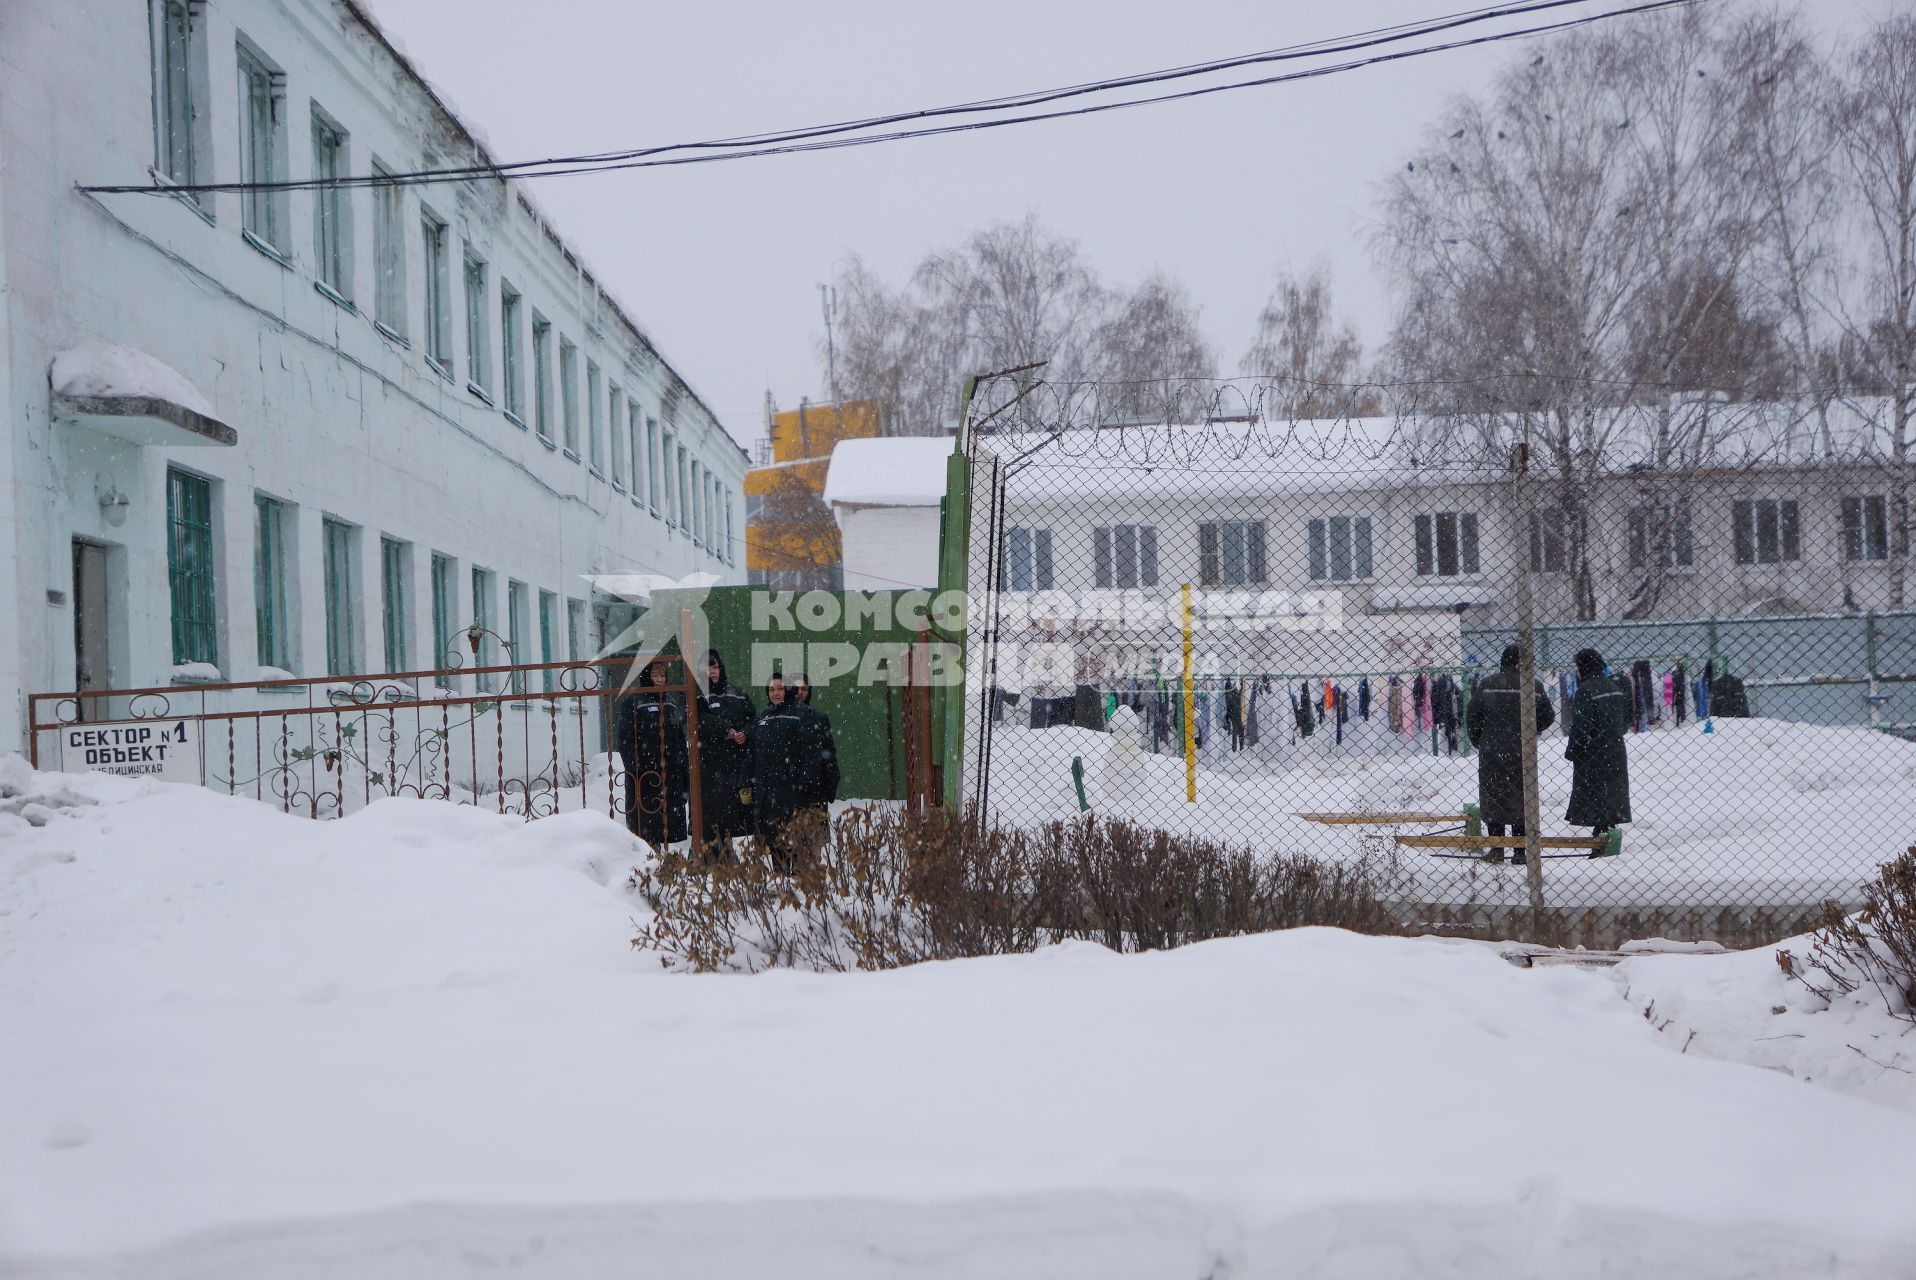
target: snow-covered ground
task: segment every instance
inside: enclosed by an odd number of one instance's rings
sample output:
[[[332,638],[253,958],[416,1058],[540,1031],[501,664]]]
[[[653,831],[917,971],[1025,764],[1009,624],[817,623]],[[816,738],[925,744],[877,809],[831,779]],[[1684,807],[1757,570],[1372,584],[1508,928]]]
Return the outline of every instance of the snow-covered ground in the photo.
[[[1916,1114],[1729,1061],[1745,1032],[1726,1014],[1689,1049],[1640,1010],[1770,1001],[1765,984],[1709,977],[1766,956],[1632,960],[1624,975],[1510,966],[1487,944],[1298,931],[1123,958],[1087,944],[871,975],[674,976],[627,945],[643,907],[623,887],[638,846],[606,818],[582,811],[531,822],[434,801],[387,800],[337,822],[314,822],[189,786],[38,775],[7,767],[0,857],[0,1273],[14,1278],[595,1276],[968,1277],[1916,1277]]]
[[[1550,904],[1564,908],[1813,905],[1826,898],[1853,899],[1859,884],[1916,840],[1916,744],[1862,728],[1828,727],[1765,719],[1717,720],[1707,735],[1695,724],[1633,736],[1629,740],[1633,816],[1620,858],[1550,860],[1545,867]],[[993,740],[991,806],[1005,820],[1024,822],[1075,816],[1079,810],[1070,770],[1073,755],[1086,761],[1088,798],[1096,811],[1166,829],[1195,832],[1272,851],[1374,861],[1395,893],[1409,900],[1517,905],[1528,901],[1523,869],[1396,849],[1387,836],[1305,822],[1297,812],[1456,811],[1476,799],[1476,759],[1398,750],[1383,755],[1340,751],[1325,732],[1269,765],[1213,750],[1199,771],[1197,804],[1187,804],[1182,758],[1144,753],[1127,763],[1111,758],[1112,736],[1080,729],[999,726]],[[1555,731],[1540,743],[1541,806],[1546,834],[1587,834],[1562,822],[1572,777]]]

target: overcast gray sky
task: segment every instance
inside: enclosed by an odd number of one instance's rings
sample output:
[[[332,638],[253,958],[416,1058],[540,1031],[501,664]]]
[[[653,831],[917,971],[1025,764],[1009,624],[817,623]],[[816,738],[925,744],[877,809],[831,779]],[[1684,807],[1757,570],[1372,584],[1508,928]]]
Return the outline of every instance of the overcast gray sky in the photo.
[[[743,444],[759,437],[766,388],[786,407],[825,394],[816,349],[822,330],[817,284],[853,249],[895,280],[928,248],[1029,209],[1076,239],[1106,278],[1129,283],[1161,267],[1187,284],[1228,370],[1236,370],[1275,269],[1329,264],[1340,301],[1372,348],[1387,330],[1390,304],[1369,253],[1373,193],[1445,96],[1478,88],[1517,47],[1508,43],[1388,64],[1336,76],[1091,117],[824,153],[537,181],[530,186],[566,236]],[[593,0],[372,0],[373,13],[506,161],[748,133],[1028,91],[1284,46],[1472,8],[1484,0],[972,0],[957,5],[871,0],[645,3]],[[1804,11],[1835,35],[1916,0],[1810,0]],[[1595,0],[1575,13],[1618,7],[1624,0]],[[1711,0],[1744,9],[1770,0]]]

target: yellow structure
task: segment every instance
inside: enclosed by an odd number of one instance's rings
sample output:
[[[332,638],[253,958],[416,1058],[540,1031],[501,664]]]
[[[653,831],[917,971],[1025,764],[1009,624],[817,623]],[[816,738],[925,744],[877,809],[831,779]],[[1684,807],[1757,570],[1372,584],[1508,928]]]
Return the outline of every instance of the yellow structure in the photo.
[[[842,582],[842,551],[838,528],[822,498],[832,450],[840,440],[881,436],[881,408],[876,400],[859,400],[836,404],[804,404],[796,409],[770,415],[772,462],[747,472],[744,487],[746,502],[747,569],[750,582],[794,590],[816,589],[837,590]]]

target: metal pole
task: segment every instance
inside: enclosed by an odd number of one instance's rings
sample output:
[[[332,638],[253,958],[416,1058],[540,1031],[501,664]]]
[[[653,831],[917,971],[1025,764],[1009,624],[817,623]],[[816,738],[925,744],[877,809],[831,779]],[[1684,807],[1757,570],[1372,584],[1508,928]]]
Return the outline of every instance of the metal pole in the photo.
[[[686,720],[685,731],[688,748],[689,836],[688,847],[695,852],[703,849],[702,802],[699,761],[698,728],[699,691],[693,671],[694,656],[680,652],[686,701]],[[694,619],[692,610],[681,609],[680,634],[682,638],[692,634]],[[669,763],[662,758],[661,767],[669,786]],[[695,659],[702,661],[705,655],[701,654]]]
[[[1185,761],[1187,803],[1195,803],[1197,799],[1195,729],[1195,703],[1193,673],[1193,661],[1192,588],[1189,582],[1182,584],[1182,683],[1183,745]]]
[[[1526,485],[1529,446],[1527,440],[1516,447],[1511,463],[1516,511],[1516,543],[1520,549],[1518,581],[1519,704],[1526,873],[1532,916],[1532,939],[1541,937],[1545,911],[1540,839],[1541,815],[1538,777],[1535,674],[1534,593],[1526,533],[1527,500]]]

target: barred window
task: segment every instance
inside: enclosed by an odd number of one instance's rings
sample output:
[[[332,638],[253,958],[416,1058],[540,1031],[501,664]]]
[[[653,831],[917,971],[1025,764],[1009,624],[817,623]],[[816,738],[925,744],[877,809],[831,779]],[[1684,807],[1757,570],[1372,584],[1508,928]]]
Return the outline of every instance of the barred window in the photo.
[[[217,665],[216,585],[212,521],[213,502],[212,481],[174,467],[168,471],[167,499],[168,563],[174,664],[199,663]]]
[[[1693,566],[1693,546],[1688,505],[1680,503],[1671,505],[1642,505],[1632,508],[1628,514],[1628,560],[1630,569],[1641,572],[1650,564],[1653,550],[1659,569],[1685,569]]]

